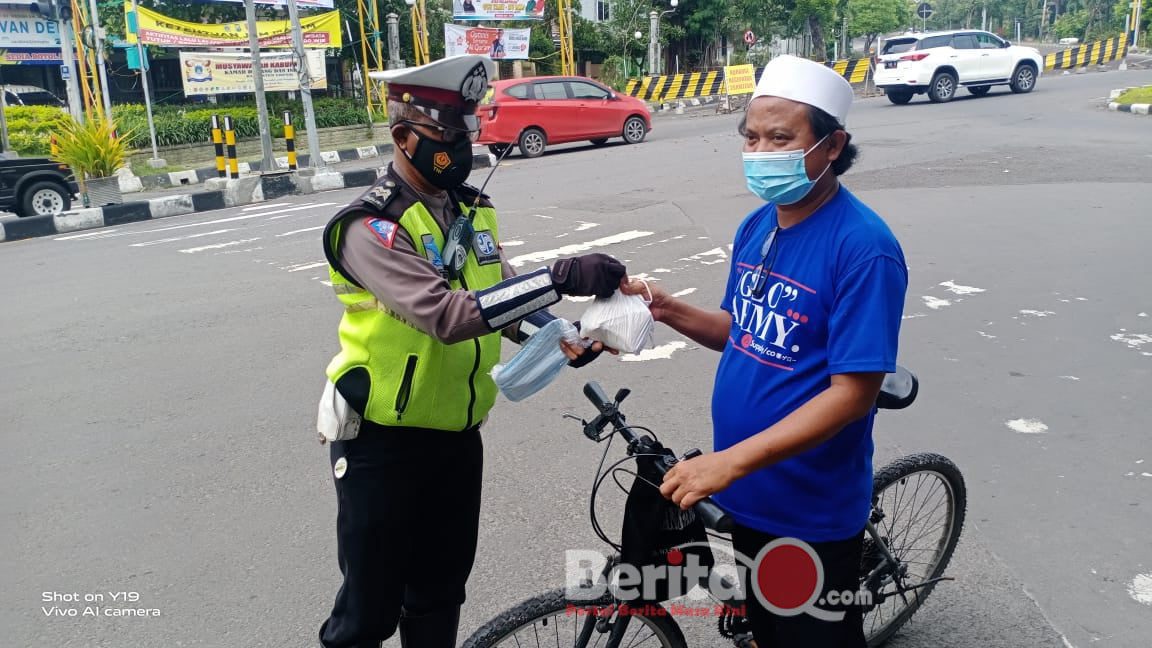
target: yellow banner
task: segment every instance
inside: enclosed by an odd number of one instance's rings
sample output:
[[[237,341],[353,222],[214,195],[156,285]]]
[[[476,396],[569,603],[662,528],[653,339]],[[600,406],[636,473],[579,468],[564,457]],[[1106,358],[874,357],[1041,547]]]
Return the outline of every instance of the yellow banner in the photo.
[[[725,74],[726,92],[730,95],[752,94],[756,86],[755,71],[754,66],[750,64],[730,66],[724,68]]]
[[[171,47],[249,47],[249,37],[246,22],[237,22],[222,24],[206,24],[186,22],[173,19],[151,10],[140,7],[138,11],[137,30],[143,44]],[[342,48],[339,10],[300,18],[305,48]],[[257,34],[262,48],[290,48],[292,44],[290,23],[286,21],[257,21]],[[125,13],[127,21],[131,25],[131,4],[125,3]],[[136,43],[136,34],[127,34],[128,43]]]

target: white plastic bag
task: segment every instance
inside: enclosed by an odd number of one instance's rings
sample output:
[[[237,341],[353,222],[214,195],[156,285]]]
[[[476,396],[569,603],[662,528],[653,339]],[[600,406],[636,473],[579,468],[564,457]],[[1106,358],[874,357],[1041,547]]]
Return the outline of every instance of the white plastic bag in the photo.
[[[590,305],[581,318],[581,334],[588,338],[602,342],[605,346],[627,353],[635,354],[644,349],[651,348],[654,322],[646,301],[640,295],[626,295],[617,290],[611,297],[604,299],[598,298]]]
[[[327,382],[318,407],[317,428],[321,443],[350,440],[355,439],[358,435],[362,419],[344,399],[330,380]]]
[[[560,345],[561,339],[573,344],[580,344],[581,337],[574,325],[563,319],[556,319],[543,326],[526,341],[521,349],[505,364],[498,364],[491,370],[491,376],[502,394],[512,401],[520,401],[534,394],[551,383],[569,362]]]

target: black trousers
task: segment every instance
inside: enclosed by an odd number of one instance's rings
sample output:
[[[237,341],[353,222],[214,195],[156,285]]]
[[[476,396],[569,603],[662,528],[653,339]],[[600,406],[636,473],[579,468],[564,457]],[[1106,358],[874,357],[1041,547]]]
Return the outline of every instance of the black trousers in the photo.
[[[862,608],[853,603],[848,605],[814,604],[818,609],[845,612],[841,621],[823,621],[804,612],[790,617],[775,614],[764,607],[753,593],[754,584],[742,581],[741,585],[747,596],[747,615],[758,648],[865,648],[866,644],[862,624]],[[809,542],[823,565],[824,583],[818,600],[824,600],[830,591],[843,592],[856,592],[859,588],[859,573],[863,548],[863,533],[848,539],[829,542]],[[753,560],[765,546],[780,537],[737,525],[732,535],[734,549]],[[757,575],[749,573],[747,578],[755,579]],[[772,586],[778,591],[787,586]]]
[[[331,443],[331,462],[334,468],[341,457],[348,463],[341,477],[333,477],[338,501],[337,533],[339,566],[344,578],[329,617],[319,629],[320,644],[326,648],[376,648],[395,633],[402,609],[416,616],[458,607],[465,601],[465,586],[473,565],[477,542],[482,480],[483,449],[478,427],[463,433],[377,427],[366,423],[355,440]]]

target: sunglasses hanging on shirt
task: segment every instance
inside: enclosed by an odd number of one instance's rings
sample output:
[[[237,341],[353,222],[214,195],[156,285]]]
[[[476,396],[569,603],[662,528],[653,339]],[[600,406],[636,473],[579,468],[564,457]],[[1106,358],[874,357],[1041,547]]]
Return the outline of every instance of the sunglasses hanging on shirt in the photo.
[[[758,300],[764,296],[766,287],[778,252],[778,247],[775,243],[779,227],[775,225],[767,235],[762,245],[762,258],[760,263],[755,270],[756,275],[753,281],[752,295]]]

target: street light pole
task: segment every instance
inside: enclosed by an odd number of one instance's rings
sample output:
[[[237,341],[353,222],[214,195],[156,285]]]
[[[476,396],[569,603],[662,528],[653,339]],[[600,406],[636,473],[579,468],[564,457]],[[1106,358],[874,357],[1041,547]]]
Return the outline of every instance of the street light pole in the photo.
[[[305,124],[309,149],[309,166],[315,169],[319,169],[326,166],[321,154],[311,94],[312,76],[310,72],[307,52],[304,47],[302,29],[299,18],[297,0],[287,0],[289,18],[292,29],[293,51],[298,60],[301,96],[305,115]]]
[[[649,15],[650,21],[648,54],[649,62],[649,74],[654,76],[658,74],[657,49],[659,15],[658,11],[652,10]]]

